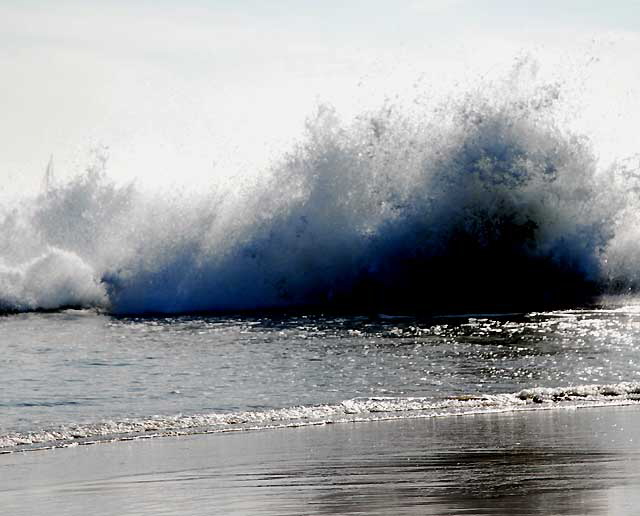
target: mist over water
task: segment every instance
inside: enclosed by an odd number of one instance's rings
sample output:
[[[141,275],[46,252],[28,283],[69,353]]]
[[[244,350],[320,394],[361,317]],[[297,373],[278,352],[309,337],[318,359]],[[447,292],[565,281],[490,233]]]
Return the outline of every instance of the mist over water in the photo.
[[[49,184],[37,198],[20,199],[0,212],[0,309],[11,311],[60,308],[66,306],[95,307],[117,313],[130,313],[247,310],[294,307],[363,311],[425,312],[474,308],[508,309],[591,302],[599,294],[632,292],[638,284],[640,166],[625,155],[612,165],[600,166],[591,142],[562,124],[561,107],[568,102],[563,85],[537,80],[533,63],[524,60],[504,80],[482,83],[472,90],[414,104],[412,108],[391,101],[346,123],[331,106],[322,105],[309,117],[302,139],[256,180],[226,188],[210,185],[198,192],[151,193],[134,185],[122,186],[110,182],[106,155],[98,152],[86,172],[63,184]]]

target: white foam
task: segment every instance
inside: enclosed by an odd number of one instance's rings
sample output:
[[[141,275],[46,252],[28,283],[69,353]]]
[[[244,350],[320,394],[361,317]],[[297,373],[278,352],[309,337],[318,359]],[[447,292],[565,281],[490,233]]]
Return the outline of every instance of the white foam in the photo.
[[[71,306],[76,307],[108,307],[108,299],[103,286],[97,281],[95,273],[92,268],[74,253],[50,247],[45,253],[19,266],[12,267],[0,264],[0,308],[15,310],[54,309]]]
[[[105,159],[99,156],[86,173],[65,184],[52,185],[42,195],[0,215],[0,260],[3,264],[0,295],[3,308],[19,310],[93,304],[126,313],[253,309],[338,303],[353,307],[396,295],[388,303],[409,299],[416,304],[438,301],[438,296],[467,296],[475,290],[464,286],[489,278],[493,288],[483,288],[485,296],[504,287],[530,281],[518,290],[524,298],[541,282],[551,289],[565,285],[557,277],[568,278],[566,290],[593,282],[601,288],[634,289],[640,278],[637,170],[630,160],[601,171],[588,140],[561,126],[557,113],[563,94],[561,86],[540,81],[523,66],[502,82],[479,85],[477,89],[410,111],[390,104],[344,124],[333,109],[324,105],[309,120],[304,138],[254,184],[238,184],[234,192],[210,189],[186,196],[178,192],[153,195],[112,184],[105,173]],[[452,294],[442,277],[460,282]],[[530,280],[532,263],[540,268],[536,281]],[[483,262],[475,254],[486,253]]]
[[[65,447],[70,445],[171,436],[308,426],[340,423],[378,421],[394,419],[442,417],[526,410],[581,408],[607,406],[620,406],[640,403],[640,382],[623,382],[618,384],[600,385],[582,385],[552,388],[533,388],[506,394],[480,394],[464,395],[443,399],[415,397],[378,397],[349,399],[337,404],[309,406],[299,406],[261,411],[242,411],[234,413],[218,413],[166,416],[103,422],[83,425],[68,425],[53,429],[28,432],[15,432],[0,436],[0,449],[7,451],[26,451],[52,447]]]

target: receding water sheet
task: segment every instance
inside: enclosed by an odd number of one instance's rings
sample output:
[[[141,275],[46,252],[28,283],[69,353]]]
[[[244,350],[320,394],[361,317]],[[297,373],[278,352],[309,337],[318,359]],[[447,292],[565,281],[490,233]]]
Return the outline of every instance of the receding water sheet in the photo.
[[[513,511],[523,515],[582,515],[633,514],[638,501],[640,459],[638,448],[638,407],[529,412],[524,414],[483,414],[461,417],[328,426],[224,435],[213,438],[203,436],[75,448],[32,454],[15,454],[3,459],[3,482],[0,493],[3,508],[15,515],[54,513],[63,516],[80,514],[88,509],[93,514],[230,514],[294,515],[355,514],[501,515]]]

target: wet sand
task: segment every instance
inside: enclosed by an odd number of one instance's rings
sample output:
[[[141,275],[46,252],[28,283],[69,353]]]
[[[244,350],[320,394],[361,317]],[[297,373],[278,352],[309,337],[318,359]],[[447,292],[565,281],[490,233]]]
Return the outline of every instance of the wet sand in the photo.
[[[0,505],[3,515],[226,515],[418,514],[423,515],[626,515],[637,514],[640,506],[640,406],[541,411],[334,425],[114,443],[35,452],[0,455]]]

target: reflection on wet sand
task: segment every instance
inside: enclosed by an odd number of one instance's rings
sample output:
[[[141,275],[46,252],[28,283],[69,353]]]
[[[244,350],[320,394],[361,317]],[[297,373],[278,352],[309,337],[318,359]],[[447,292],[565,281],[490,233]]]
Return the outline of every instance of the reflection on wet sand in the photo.
[[[611,422],[603,421],[592,430],[577,424],[586,413],[538,413],[533,414],[485,415],[468,418],[450,418],[373,424],[337,430],[348,435],[345,439],[336,439],[334,455],[326,457],[326,450],[310,449],[308,459],[302,464],[249,478],[241,474],[245,483],[273,490],[274,506],[282,499],[292,500],[284,493],[299,495],[299,505],[290,509],[286,514],[506,514],[609,515],[608,489],[631,483],[638,486],[638,476],[628,471],[630,462],[640,463],[638,452],[603,441]]]
[[[456,455],[434,456],[404,462],[398,461],[368,465],[363,468],[356,465],[339,472],[328,468],[317,477],[308,479],[307,488],[324,487],[310,504],[318,514],[385,514],[400,510],[406,514],[414,511],[421,514],[504,514],[507,508],[520,514],[602,514],[604,506],[599,500],[601,483],[591,480],[580,486],[572,485],[571,481],[585,474],[582,455],[561,453],[555,458],[544,452],[527,450],[523,452],[460,453]],[[597,461],[608,457],[600,456],[589,474],[593,474],[599,467]],[[556,461],[572,463],[558,466]]]
[[[635,443],[640,442],[640,411],[636,406],[600,409],[558,410],[338,425],[99,445],[0,457],[0,507],[12,516],[52,513],[58,515],[186,515],[205,514],[282,516],[287,515],[367,514],[452,515],[634,515],[640,500],[640,454]]]

